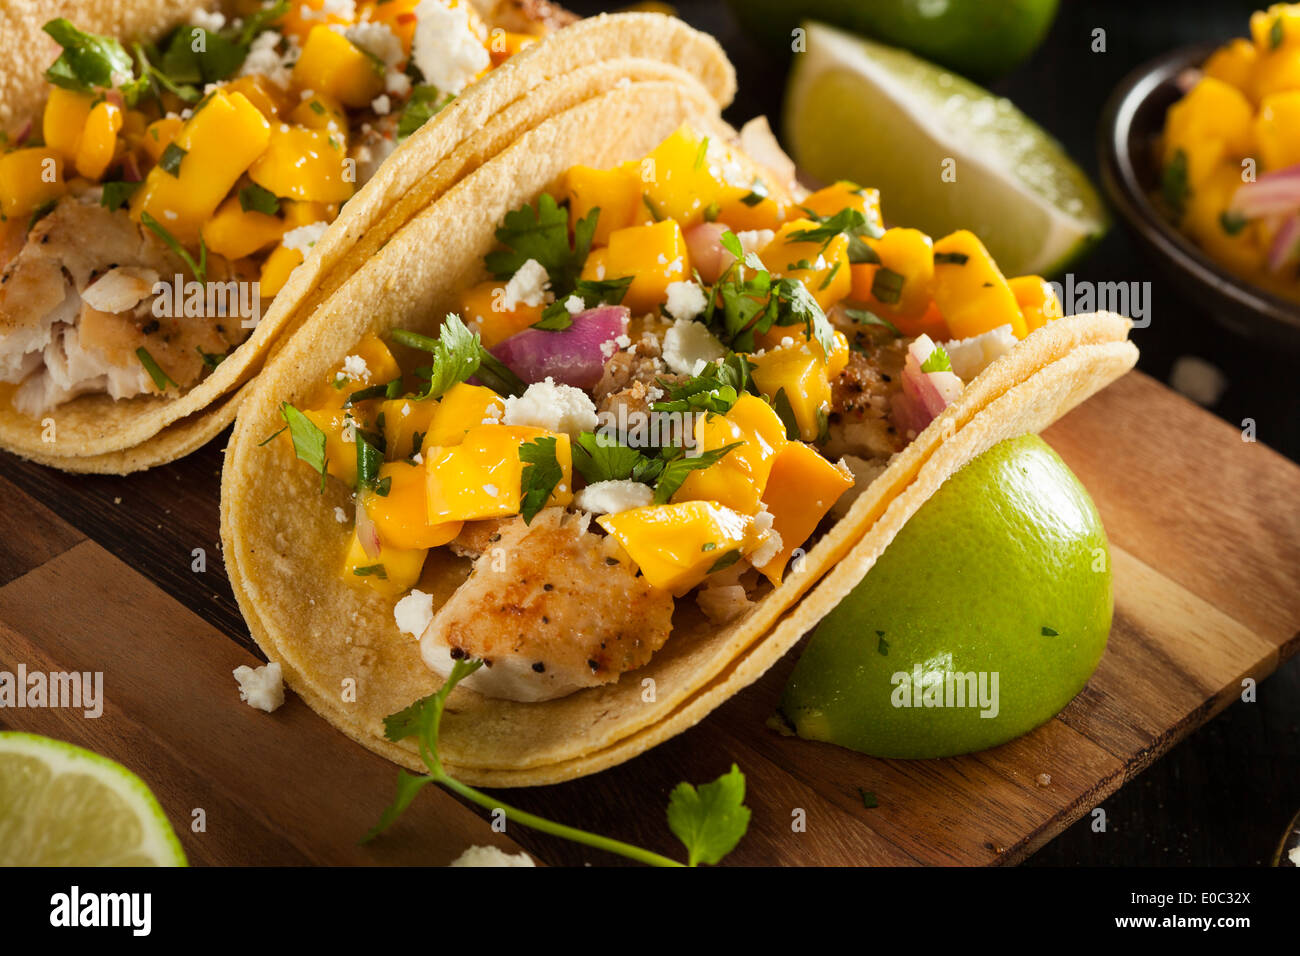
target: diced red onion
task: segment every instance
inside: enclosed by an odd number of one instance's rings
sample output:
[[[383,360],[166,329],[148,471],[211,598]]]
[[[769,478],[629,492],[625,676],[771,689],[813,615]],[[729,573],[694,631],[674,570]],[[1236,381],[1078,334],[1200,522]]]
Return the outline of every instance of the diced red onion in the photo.
[[[698,271],[702,280],[710,284],[716,281],[734,260],[734,256],[722,246],[721,237],[729,228],[721,223],[704,222],[685,230],[684,236],[692,266]]]
[[[1256,182],[1244,184],[1238,188],[1229,204],[1228,212],[1251,220],[1270,215],[1291,213],[1300,208],[1300,163],[1262,176]]]
[[[356,517],[355,522],[357,539],[367,557],[373,560],[380,556],[382,548],[377,528],[367,512],[363,502],[358,499],[355,511]]]
[[[626,334],[630,315],[629,310],[622,306],[601,306],[575,314],[571,327],[558,332],[528,328],[498,344],[490,351],[529,385],[550,377],[557,382],[589,390],[600,380],[606,363],[617,347],[613,344],[617,338]]]
[[[902,400],[895,404],[895,410],[906,422],[895,422],[901,427],[905,427],[918,432],[926,426],[960,395],[963,385],[961,379],[952,371],[923,372],[921,367],[935,349],[935,344],[927,335],[921,335],[909,345],[902,376]]]
[[[1281,224],[1276,232],[1268,256],[1268,267],[1270,272],[1275,273],[1280,272],[1293,255],[1300,240],[1300,214],[1294,213]]]

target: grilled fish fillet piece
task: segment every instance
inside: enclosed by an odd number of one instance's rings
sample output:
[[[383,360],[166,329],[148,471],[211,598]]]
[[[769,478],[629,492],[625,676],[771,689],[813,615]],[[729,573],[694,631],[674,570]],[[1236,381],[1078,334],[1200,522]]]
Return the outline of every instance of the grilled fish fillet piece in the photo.
[[[522,701],[542,701],[617,680],[620,675],[645,665],[669,637],[674,602],[670,593],[652,588],[612,540],[588,531],[589,515],[550,507],[537,514],[529,526],[518,516],[499,525],[499,537],[479,556],[468,579],[437,612],[420,640],[423,659],[432,670],[446,677],[457,657],[482,658],[486,664],[462,683],[487,696]]]
[[[38,417],[59,404],[86,392],[103,392],[118,400],[157,391],[137,352],[142,347],[179,388],[195,384],[206,368],[201,353],[222,356],[247,334],[237,316],[153,316],[153,287],[161,279],[171,284],[178,274],[190,278],[187,267],[156,235],[136,224],[125,211],[110,211],[97,204],[93,190],[80,198],[66,197],[30,230],[26,242],[0,274],[0,382],[20,385],[12,399],[17,410]],[[226,261],[210,256],[208,274],[210,282],[234,278]]]

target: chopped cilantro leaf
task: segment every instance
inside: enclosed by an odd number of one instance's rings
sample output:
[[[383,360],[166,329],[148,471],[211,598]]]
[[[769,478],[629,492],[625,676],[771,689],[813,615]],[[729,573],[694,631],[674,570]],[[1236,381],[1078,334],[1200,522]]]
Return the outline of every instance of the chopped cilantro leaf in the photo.
[[[326,434],[300,411],[290,403],[284,401],[281,405],[281,413],[286,421],[295,450],[296,457],[307,464],[321,475],[321,491],[324,491],[326,472]]]
[[[692,471],[709,467],[719,461],[733,449],[740,446],[744,442],[733,442],[721,448],[701,453],[693,457],[677,457],[666,463],[655,486],[654,503],[659,504],[667,503]]]
[[[273,216],[279,213],[280,205],[279,199],[270,191],[254,183],[239,190],[238,196],[241,209],[246,212],[254,211]]]
[[[927,373],[948,371],[952,370],[950,359],[946,351],[942,345],[936,344],[933,350],[920,367],[922,372]]]
[[[745,775],[733,764],[730,771],[713,782],[696,787],[682,782],[672,792],[667,813],[670,828],[687,849],[689,867],[702,863],[716,864],[734,848],[747,830],[751,815],[750,810],[744,806]]]
[[[473,376],[478,372],[484,352],[477,333],[469,330],[456,313],[447,313],[437,339],[400,329],[392,331],[393,340],[406,346],[430,352],[433,357],[428,386],[420,398],[438,398],[453,386]]]
[[[521,496],[520,513],[527,525],[545,505],[555,488],[563,479],[563,471],[556,458],[557,438],[544,436],[533,441],[520,444],[519,457],[524,464],[521,475]]]

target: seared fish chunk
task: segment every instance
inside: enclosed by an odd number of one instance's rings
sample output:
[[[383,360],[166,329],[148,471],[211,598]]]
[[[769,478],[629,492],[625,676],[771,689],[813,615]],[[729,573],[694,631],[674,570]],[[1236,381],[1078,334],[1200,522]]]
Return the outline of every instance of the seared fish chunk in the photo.
[[[499,525],[499,536],[478,558],[468,579],[437,612],[420,640],[423,659],[430,668],[445,677],[458,657],[481,658],[487,663],[463,683],[488,696],[523,701],[543,701],[617,680],[621,674],[643,666],[669,637],[674,602],[670,593],[652,588],[611,540],[588,531],[589,516],[549,507],[538,514],[528,526],[518,516]]]

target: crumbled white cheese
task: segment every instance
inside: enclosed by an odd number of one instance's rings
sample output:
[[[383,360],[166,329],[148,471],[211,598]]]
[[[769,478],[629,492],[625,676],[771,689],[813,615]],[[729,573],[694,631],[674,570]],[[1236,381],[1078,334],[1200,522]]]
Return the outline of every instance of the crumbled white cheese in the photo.
[[[537,865],[527,853],[510,854],[494,846],[473,846],[464,851],[460,856],[449,865],[453,867],[534,867]]]
[[[549,376],[542,382],[529,385],[522,396],[505,398],[504,424],[520,425],[544,428],[554,432],[567,434],[574,440],[582,431],[594,431],[598,421],[596,408],[589,396],[579,388],[554,382]]]
[[[648,485],[630,480],[607,480],[589,484],[577,493],[573,503],[577,509],[595,514],[614,514],[651,504],[653,500],[653,491]]]
[[[399,631],[419,640],[433,619],[432,596],[417,589],[413,589],[395,604],[394,611],[394,620]]]
[[[239,70],[239,76],[262,75],[281,88],[287,89],[291,81],[291,60],[277,50],[282,35],[274,30],[267,30],[258,35],[253,41],[248,54]]]
[[[1300,846],[1293,847],[1288,850],[1288,858],[1293,865],[1300,868]]]
[[[388,25],[376,22],[362,22],[347,29],[346,36],[354,45],[382,61],[386,67],[393,67],[403,59],[403,50],[401,41]]]
[[[389,70],[385,76],[385,89],[387,93],[401,97],[405,97],[410,92],[411,84],[409,77],[403,72],[396,70]]]
[[[784,547],[784,543],[780,534],[773,527],[774,519],[771,513],[764,509],[755,516],[754,523],[754,529],[760,535],[767,535],[762,543],[752,552],[748,556],[749,563],[755,567],[763,567],[780,554]]]
[[[618,350],[617,343],[613,340],[605,340],[599,346],[603,358],[607,360],[613,356]]]
[[[996,359],[1011,350],[1017,343],[1010,323],[969,338],[942,343],[948,355],[953,371],[964,383],[968,383]]]
[[[572,315],[576,315],[585,310],[586,306],[584,300],[580,297],[576,295],[570,295],[564,302],[566,310]]]
[[[342,507],[336,506],[334,509],[334,516],[336,521],[341,524],[345,524],[347,521],[347,517],[346,513]]]
[[[442,0],[423,0],[416,9],[417,25],[412,45],[412,58],[426,80],[443,92],[458,95],[491,63],[490,55],[470,26],[467,3],[450,9]]]
[[[502,304],[506,311],[513,311],[521,304],[533,307],[541,305],[546,301],[546,294],[550,287],[550,281],[546,269],[536,259],[527,259],[505,285]]]
[[[621,334],[613,340],[618,348],[626,350],[632,347],[631,338],[625,334]]]
[[[759,253],[775,239],[775,231],[768,229],[740,231],[736,235],[745,253]]]
[[[225,15],[218,11],[210,11],[200,8],[192,12],[189,21],[190,25],[204,29],[205,31],[214,32],[221,30],[226,22]]]
[[[696,597],[697,604],[713,624],[724,624],[738,617],[747,611],[752,604],[746,593],[743,585],[731,585],[706,587],[698,591]]]
[[[343,364],[343,374],[353,381],[363,381],[369,378],[369,371],[368,366],[365,360],[362,356],[355,354],[351,354],[345,357]]]
[[[666,288],[667,300],[664,308],[675,319],[692,319],[701,314],[707,306],[707,299],[705,293],[698,284],[692,281],[671,282]]]
[[[720,343],[703,324],[690,319],[680,318],[664,334],[662,349],[663,360],[674,373],[688,375],[698,375],[707,364],[725,356],[726,351]]]
[[[281,667],[280,663],[272,663],[254,668],[244,665],[234,668],[233,674],[239,685],[240,699],[256,709],[272,712],[284,703],[284,692]]]
[[[291,230],[284,234],[281,242],[286,248],[298,251],[306,256],[310,250],[321,237],[328,227],[328,222],[318,221]]]
[[[386,115],[391,111],[391,102],[388,95],[382,94],[371,101],[371,108],[376,114],[381,116]]]

